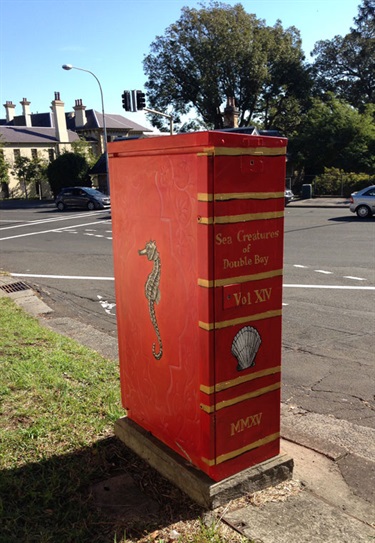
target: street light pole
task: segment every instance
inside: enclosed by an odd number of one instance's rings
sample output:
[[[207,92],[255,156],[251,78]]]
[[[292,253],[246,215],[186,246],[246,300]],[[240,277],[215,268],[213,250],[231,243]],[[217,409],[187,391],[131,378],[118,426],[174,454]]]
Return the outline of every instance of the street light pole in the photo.
[[[65,64],[61,67],[65,70],[69,70],[74,69],[81,71],[86,72],[92,75],[96,80],[99,86],[101,98],[102,111],[103,123],[103,140],[104,138],[103,147],[105,157],[106,173],[106,181],[107,193],[110,194],[109,173],[108,161],[107,140],[107,133],[105,113],[104,106],[104,101],[102,87],[100,82],[97,76],[92,72],[88,70],[81,68],[69,64]]]

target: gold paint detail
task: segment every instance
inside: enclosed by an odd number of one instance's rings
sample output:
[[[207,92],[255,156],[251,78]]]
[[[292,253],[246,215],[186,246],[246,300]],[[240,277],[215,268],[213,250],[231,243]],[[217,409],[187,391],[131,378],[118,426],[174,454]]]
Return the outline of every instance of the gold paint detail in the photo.
[[[198,217],[198,222],[199,224],[208,225],[213,225],[214,223],[214,219],[211,217]]]
[[[231,284],[236,284],[265,279],[271,278],[283,275],[283,269],[278,269],[251,275],[231,277],[230,278],[211,280],[204,279],[198,278],[198,285],[202,287],[208,288],[219,287]]]
[[[206,323],[202,321],[199,321],[199,327],[207,331],[211,331],[214,330],[214,324],[210,323]]]
[[[287,150],[285,146],[272,148],[268,147],[254,147],[244,148],[242,147],[238,148],[216,147],[213,146],[204,148],[196,154],[199,156],[264,156],[285,156]]]
[[[272,442],[280,438],[280,432],[275,432],[277,433],[272,434],[247,445],[241,448],[225,454],[219,455],[216,459],[215,464],[220,464],[231,459],[241,455],[254,449]]]
[[[274,212],[255,213],[235,215],[224,216],[206,217],[199,217],[198,220],[200,224],[208,225],[215,224],[230,224],[242,222],[248,222],[258,220],[265,220],[283,218],[284,216],[284,211],[272,211]]]
[[[218,383],[212,386],[201,385],[200,388],[201,392],[209,395],[215,392],[219,392],[242,384],[250,381],[270,375],[276,374],[281,372],[281,365],[266,369],[244,376],[238,377],[234,379]]]
[[[233,148],[219,147],[215,147],[214,152],[215,156],[281,156],[286,155],[286,147],[279,147],[273,148],[265,147]]]
[[[211,460],[208,459],[204,457],[201,458],[204,463],[210,467],[214,466],[216,463],[215,459]]]
[[[284,192],[238,192],[234,193],[218,193],[214,194],[202,193],[198,193],[198,201],[207,202],[217,201],[240,200],[263,200],[284,198]]]
[[[277,390],[281,388],[281,381],[276,383],[256,390],[246,394],[240,395],[240,396],[219,402],[214,405],[210,406],[205,404],[200,404],[201,409],[207,413],[212,413],[231,406],[268,393]]]
[[[205,202],[210,202],[214,201],[214,196],[213,194],[203,193],[198,193],[197,197],[198,201]]]
[[[199,320],[199,327],[206,330],[222,329],[227,327],[265,319],[280,316],[282,315],[282,309],[278,310],[271,310],[266,312],[238,318],[214,323],[206,323]]]

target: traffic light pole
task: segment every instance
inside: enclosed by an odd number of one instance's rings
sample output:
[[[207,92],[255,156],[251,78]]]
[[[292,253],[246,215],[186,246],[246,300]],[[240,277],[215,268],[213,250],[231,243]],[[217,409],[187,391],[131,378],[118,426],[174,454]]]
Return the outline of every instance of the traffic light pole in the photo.
[[[142,110],[153,114],[160,115],[169,119],[170,123],[170,135],[173,135],[173,116],[145,107]]]
[[[130,90],[125,90],[122,95],[122,105],[125,110],[134,112],[139,111],[145,111],[153,114],[160,115],[169,119],[170,123],[170,134],[173,135],[173,116],[145,107],[145,93],[139,90],[135,90],[129,91]]]

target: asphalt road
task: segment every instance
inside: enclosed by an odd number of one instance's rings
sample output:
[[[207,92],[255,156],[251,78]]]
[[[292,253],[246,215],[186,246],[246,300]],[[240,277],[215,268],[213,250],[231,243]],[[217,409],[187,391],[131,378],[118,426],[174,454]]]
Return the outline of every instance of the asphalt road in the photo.
[[[374,340],[375,322],[374,298],[375,276],[375,220],[360,221],[346,209],[299,208],[290,206],[286,208],[285,229],[283,334],[283,403],[313,412],[329,415],[361,425],[375,428],[375,344]],[[46,303],[59,315],[73,317],[111,335],[116,335],[111,218],[109,211],[58,213],[52,204],[33,207],[0,209],[0,270],[9,272],[38,291]]]

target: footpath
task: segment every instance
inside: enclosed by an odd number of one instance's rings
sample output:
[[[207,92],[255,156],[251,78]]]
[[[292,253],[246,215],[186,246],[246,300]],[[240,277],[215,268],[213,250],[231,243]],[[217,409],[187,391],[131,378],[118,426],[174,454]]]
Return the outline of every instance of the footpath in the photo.
[[[375,543],[375,430],[328,416],[304,411],[293,405],[282,405],[282,430],[281,451],[294,459],[293,479],[257,493],[253,496],[233,501],[219,511],[220,520],[256,543]],[[63,335],[68,336],[114,360],[118,359],[117,340],[87,325],[79,324],[72,318],[55,318],[53,312],[32,289],[24,289],[17,278],[1,275],[0,280],[0,295],[9,296],[28,313],[38,318],[41,324]],[[344,199],[320,199],[316,200],[294,200],[287,207],[339,207],[348,208],[348,201]]]

